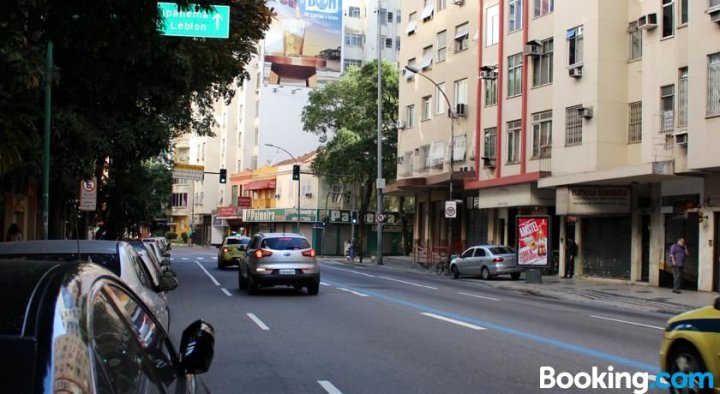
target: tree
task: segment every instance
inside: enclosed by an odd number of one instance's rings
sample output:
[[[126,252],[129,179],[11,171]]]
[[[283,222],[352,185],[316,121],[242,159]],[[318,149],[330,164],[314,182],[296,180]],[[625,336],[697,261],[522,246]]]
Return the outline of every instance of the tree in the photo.
[[[366,64],[362,68],[352,67],[337,81],[330,82],[322,89],[312,91],[309,96],[309,102],[303,111],[302,116],[304,131],[319,135],[321,144],[312,165],[313,172],[324,174],[333,174],[334,181],[346,185],[361,184],[361,197],[360,212],[367,212],[374,192],[377,167],[377,61]],[[395,124],[398,108],[398,73],[394,65],[382,61],[382,113],[383,174],[386,179],[395,179],[396,169],[397,130]],[[363,255],[363,235],[366,229],[364,215],[360,215],[359,245],[358,249],[361,262]]]
[[[214,122],[212,106],[218,99],[231,100],[237,83],[247,77],[245,69],[270,23],[272,10],[266,7],[265,0],[212,0],[215,5],[231,5],[230,36],[227,40],[198,39],[162,36],[157,29],[161,19],[156,2],[144,0],[55,1],[17,0],[15,6],[0,16],[0,33],[10,38],[0,45],[0,174],[27,167],[30,176],[39,177],[40,162],[38,125],[42,124],[42,82],[44,75],[44,51],[49,41],[54,43],[52,156],[52,176],[51,195],[65,197],[75,195],[79,179],[97,175],[109,175],[113,194],[105,194],[109,220],[117,220],[123,216],[123,190],[114,187],[130,187],[139,166],[146,160],[169,152],[171,139],[189,131],[208,135]],[[206,0],[197,1],[202,9],[211,4]],[[59,211],[66,202],[53,199]],[[62,217],[52,213],[57,222],[63,222]],[[188,8],[188,1],[181,1],[183,7]]]

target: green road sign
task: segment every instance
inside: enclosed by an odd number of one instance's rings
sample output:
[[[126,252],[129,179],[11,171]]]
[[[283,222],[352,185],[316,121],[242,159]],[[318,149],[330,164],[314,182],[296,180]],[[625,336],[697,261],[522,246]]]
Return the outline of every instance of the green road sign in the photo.
[[[159,30],[165,35],[172,36],[191,37],[214,38],[229,38],[229,32],[230,10],[229,6],[213,5],[211,11],[196,10],[196,4],[189,4],[188,11],[179,10],[177,3],[159,2],[158,5],[161,18],[161,23]]]

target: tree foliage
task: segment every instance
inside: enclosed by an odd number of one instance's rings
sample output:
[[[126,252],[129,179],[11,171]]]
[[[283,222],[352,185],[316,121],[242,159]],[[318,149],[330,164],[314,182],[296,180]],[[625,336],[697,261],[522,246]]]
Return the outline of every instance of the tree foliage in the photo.
[[[303,109],[302,118],[305,131],[318,135],[321,143],[312,166],[313,172],[321,174],[327,174],[331,180],[339,184],[348,185],[357,184],[361,185],[361,211],[367,211],[373,194],[377,172],[377,61],[359,67],[351,67],[340,80],[329,83],[323,88],[310,93],[308,105]],[[392,63],[382,62],[382,116],[383,177],[391,181],[396,178],[396,160],[397,132],[395,121],[398,111],[398,72]],[[364,233],[364,215],[360,215],[361,226],[360,235]]]

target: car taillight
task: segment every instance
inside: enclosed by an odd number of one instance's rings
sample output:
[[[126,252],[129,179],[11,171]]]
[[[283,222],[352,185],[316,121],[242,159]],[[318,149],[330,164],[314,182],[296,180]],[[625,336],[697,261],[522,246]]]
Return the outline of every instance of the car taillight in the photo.
[[[495,257],[493,260],[493,262],[503,262],[504,260],[504,258],[500,257]]]
[[[316,255],[316,253],[314,249],[308,249],[310,250],[303,251],[302,254],[303,256],[310,257],[315,257]]]
[[[259,259],[260,258],[267,257],[272,255],[272,252],[265,250],[261,249],[257,249],[255,252],[255,256]]]
[[[229,252],[229,248],[225,247],[223,248],[223,252]]]

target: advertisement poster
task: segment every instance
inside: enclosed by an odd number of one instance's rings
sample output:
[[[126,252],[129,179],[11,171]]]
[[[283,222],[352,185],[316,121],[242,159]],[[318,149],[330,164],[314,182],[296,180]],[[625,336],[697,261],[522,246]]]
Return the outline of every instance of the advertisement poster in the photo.
[[[549,250],[551,246],[549,238],[549,216],[519,216],[517,220],[518,258],[518,264],[521,266],[545,266],[549,264]]]
[[[267,0],[267,6],[273,8],[276,15],[265,38],[264,59],[264,83],[274,85],[316,87],[328,81],[339,78],[341,70],[342,26],[342,0]]]

